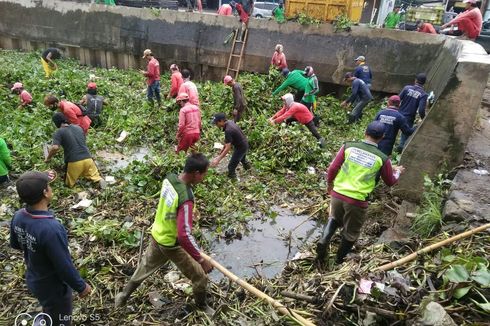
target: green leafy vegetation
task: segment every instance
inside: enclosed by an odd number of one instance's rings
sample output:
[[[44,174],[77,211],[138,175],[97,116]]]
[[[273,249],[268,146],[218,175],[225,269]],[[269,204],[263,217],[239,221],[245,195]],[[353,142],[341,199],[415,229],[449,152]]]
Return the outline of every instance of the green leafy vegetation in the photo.
[[[417,212],[417,215],[412,226],[412,230],[423,237],[428,237],[438,231],[442,224],[442,207],[447,191],[447,185],[441,173],[435,181],[431,180],[428,176],[424,176],[424,188],[425,188],[421,204]]]
[[[353,25],[353,21],[344,13],[336,17],[335,21],[333,23],[335,32],[343,32],[341,31],[350,32],[351,30],[351,26]]]

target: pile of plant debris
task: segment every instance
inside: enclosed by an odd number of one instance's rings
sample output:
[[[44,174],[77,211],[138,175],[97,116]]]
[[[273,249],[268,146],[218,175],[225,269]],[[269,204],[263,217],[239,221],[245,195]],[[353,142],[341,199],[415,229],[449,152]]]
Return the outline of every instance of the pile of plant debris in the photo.
[[[43,96],[49,93],[76,102],[84,95],[87,81],[95,80],[99,94],[105,96],[110,104],[104,108],[102,125],[89,131],[88,145],[104,175],[114,176],[115,182],[101,192],[83,181],[73,189],[64,188],[61,178],[55,181],[52,208],[68,231],[70,248],[76,267],[95,290],[91,296],[74,302],[74,324],[106,325],[127,324],[136,325],[269,325],[292,324],[291,320],[278,314],[273,308],[226,280],[210,283],[211,303],[217,312],[213,320],[191,309],[190,283],[168,266],[147,280],[133,295],[125,308],[114,310],[113,297],[128,280],[137,265],[139,242],[152,224],[161,182],[166,173],[181,171],[185,154],[176,155],[174,151],[178,111],[172,100],[165,100],[162,108],[153,108],[146,103],[144,78],[136,71],[108,70],[82,67],[72,60],[62,60],[54,79],[45,80],[38,54],[1,51],[0,56],[0,114],[4,122],[0,127],[0,134],[12,147],[13,165],[12,180],[26,170],[63,169],[62,155],[58,155],[49,165],[44,164],[42,146],[50,141],[55,128],[50,119],[52,112],[42,105]],[[381,187],[375,194],[367,222],[353,255],[342,266],[330,266],[328,271],[318,272],[313,263],[313,242],[306,243],[299,254],[290,260],[282,273],[271,280],[259,276],[248,279],[250,283],[320,325],[325,324],[411,324],[427,297],[442,304],[459,325],[467,321],[484,321],[489,308],[488,235],[479,234],[389,273],[372,273],[373,268],[412,252],[422,246],[448,236],[444,232],[431,239],[413,238],[396,249],[376,242],[379,235],[393,224],[400,199],[392,199],[387,189]],[[271,208],[275,205],[287,208],[295,214],[307,214],[313,219],[326,219],[329,202],[325,194],[324,172],[333,156],[344,141],[362,138],[366,125],[382,105],[381,101],[372,102],[366,109],[362,122],[346,126],[346,112],[339,106],[340,100],[332,96],[319,97],[318,112],[322,119],[320,131],[327,141],[327,149],[319,149],[314,137],[302,126],[270,126],[266,120],[281,106],[281,99],[270,94],[282,81],[276,71],[266,76],[244,73],[239,77],[248,101],[248,112],[240,125],[247,135],[251,146],[249,158],[253,165],[253,171],[245,174],[239,169],[240,183],[231,182],[223,171],[226,165],[210,170],[204,183],[196,186],[196,238],[209,249],[202,230],[212,233],[212,238],[231,240],[247,231],[247,221],[257,218],[272,219],[278,214]],[[14,211],[20,207],[13,182],[9,187],[0,190],[0,276],[2,280],[0,295],[0,324],[12,322],[19,313],[39,311],[38,302],[29,294],[24,281],[25,266],[21,253],[10,249],[8,225]],[[208,122],[215,112],[232,112],[231,89],[220,83],[198,82],[204,130],[197,149],[210,157],[217,154],[213,143],[223,141],[223,132]],[[10,85],[20,80],[34,98],[34,106],[17,110],[18,97],[10,93]],[[169,75],[162,75],[162,94],[169,88]],[[72,208],[83,199],[93,200],[88,207]],[[287,291],[303,295],[301,299],[290,299]],[[124,130],[128,135],[122,143],[115,141]],[[126,164],[113,164],[114,157]],[[136,160],[133,153],[145,153]],[[287,245],[287,235],[279,235]]]

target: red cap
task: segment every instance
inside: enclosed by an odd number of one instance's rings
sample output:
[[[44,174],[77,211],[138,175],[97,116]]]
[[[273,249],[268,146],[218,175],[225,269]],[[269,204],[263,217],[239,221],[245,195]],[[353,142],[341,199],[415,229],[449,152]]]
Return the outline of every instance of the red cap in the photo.
[[[393,96],[389,97],[388,102],[396,106],[398,106],[400,104],[401,100],[399,96],[397,95],[391,95]]]
[[[88,89],[96,89],[97,87],[96,83],[92,82],[89,82],[87,86]]]

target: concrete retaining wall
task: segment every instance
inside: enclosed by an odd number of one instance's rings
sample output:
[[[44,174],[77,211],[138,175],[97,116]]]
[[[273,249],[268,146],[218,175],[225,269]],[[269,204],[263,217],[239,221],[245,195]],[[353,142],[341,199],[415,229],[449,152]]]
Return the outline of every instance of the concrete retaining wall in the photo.
[[[18,0],[14,2],[2,0],[0,4],[0,46],[6,48],[42,48],[49,44],[64,46],[69,54],[78,58],[82,63],[106,67],[116,66],[122,68],[136,67],[144,63],[139,57],[145,48],[151,48],[164,66],[175,62],[191,68],[197,78],[220,79],[225,70],[231,45],[224,45],[223,41],[239,23],[235,17],[221,17],[216,15],[153,10],[122,7],[108,7],[100,5],[50,0]],[[437,55],[441,53],[446,40],[445,36],[436,36],[407,32],[354,27],[352,33],[334,33],[331,25],[303,26],[294,23],[278,24],[274,21],[252,20],[250,24],[249,42],[246,48],[243,69],[249,71],[266,72],[276,43],[283,43],[290,67],[302,68],[307,65],[313,65],[321,82],[340,83],[344,73],[354,68],[353,58],[361,54],[366,56],[374,74],[373,90],[397,93],[402,86],[411,81],[417,72],[428,71],[438,62]]]
[[[408,170],[402,180],[398,191],[416,200],[421,194],[424,173],[431,175],[438,172],[444,161],[450,169],[461,162],[486,82],[489,70],[488,56],[480,46],[471,42],[463,42],[440,35],[431,35],[412,32],[354,27],[351,33],[335,33],[331,25],[303,26],[295,23],[279,24],[273,21],[252,20],[242,69],[262,73],[267,72],[275,44],[283,43],[290,68],[301,68],[312,64],[321,82],[339,84],[345,72],[353,70],[355,56],[366,55],[374,76],[372,90],[397,94],[403,86],[412,82],[416,73],[428,72],[427,90],[434,90],[438,100],[413,138],[403,155],[402,161]],[[68,56],[78,58],[82,64],[106,67],[128,68],[142,66],[141,52],[146,48],[151,48],[163,67],[176,63],[191,70],[195,78],[219,80],[224,76],[231,44],[223,44],[224,39],[240,24],[235,17],[222,17],[216,15],[118,7],[52,0],[0,0],[0,47],[31,50],[54,46],[63,47]]]

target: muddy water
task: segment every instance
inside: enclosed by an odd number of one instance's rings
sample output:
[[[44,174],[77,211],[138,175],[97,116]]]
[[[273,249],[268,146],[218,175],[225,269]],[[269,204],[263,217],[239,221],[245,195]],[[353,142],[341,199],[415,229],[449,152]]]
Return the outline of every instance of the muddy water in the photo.
[[[145,147],[140,147],[126,154],[118,152],[98,151],[96,154],[99,160],[103,161],[108,170],[115,171],[122,169],[126,167],[133,161],[145,162],[150,153],[149,149]]]
[[[228,243],[224,240],[211,242],[211,254],[213,258],[240,278],[255,276],[270,278],[281,272],[287,261],[295,256],[304,244],[315,240],[319,233],[320,227],[313,221],[309,220],[307,215],[295,215],[289,210],[277,207],[272,208],[279,215],[273,220],[269,218],[253,220],[248,223],[249,232],[243,235],[241,240],[236,239]],[[221,273],[215,270],[210,274],[210,278],[215,281],[219,280],[224,277]],[[291,231],[291,241],[289,241],[289,231]]]

